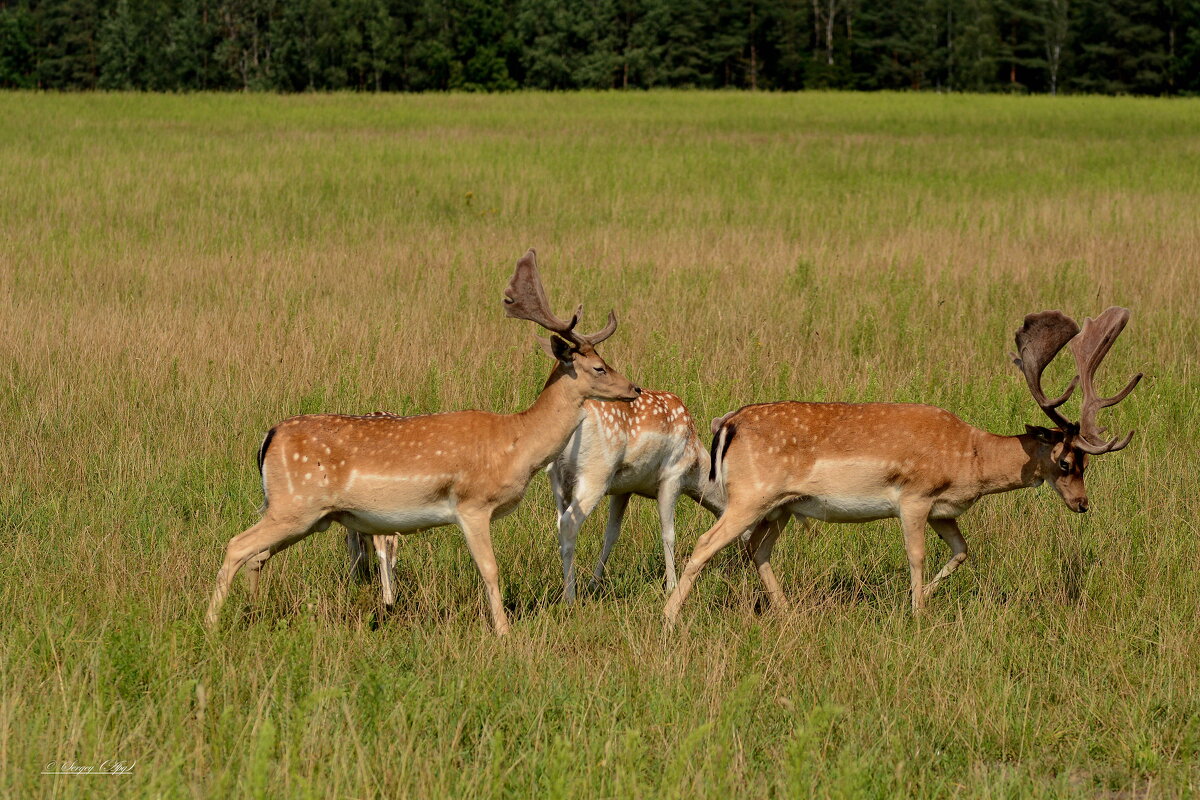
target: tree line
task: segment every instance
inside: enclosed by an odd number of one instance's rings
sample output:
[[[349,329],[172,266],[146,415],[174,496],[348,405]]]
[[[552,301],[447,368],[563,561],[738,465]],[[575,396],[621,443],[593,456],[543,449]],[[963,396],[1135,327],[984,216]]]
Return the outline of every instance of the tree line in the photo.
[[[1174,95],[1200,93],[1200,0],[681,0],[0,0],[0,87],[70,90],[119,89],[166,91],[215,90],[305,91],[310,90],[404,91],[686,87],[779,90],[822,88]]]

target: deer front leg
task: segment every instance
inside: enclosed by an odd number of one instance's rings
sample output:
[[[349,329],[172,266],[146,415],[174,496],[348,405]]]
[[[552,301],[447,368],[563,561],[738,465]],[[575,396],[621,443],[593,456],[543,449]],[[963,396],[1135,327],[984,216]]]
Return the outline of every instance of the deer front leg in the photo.
[[[912,610],[914,617],[923,614],[925,596],[923,592],[923,571],[925,555],[925,528],[931,504],[927,502],[912,502],[901,506],[900,515],[905,547],[910,567],[910,583]]]
[[[504,635],[509,632],[510,626],[502,601],[497,567],[490,534],[491,509],[459,510],[459,526],[463,529],[468,548],[485,586],[485,590],[496,635]]]
[[[574,601],[576,594],[576,579],[574,565],[577,537],[581,527],[604,495],[607,487],[605,485],[589,481],[580,475],[574,490],[574,496],[560,517],[558,531],[564,582],[564,600],[569,603]]]
[[[923,590],[924,599],[928,599],[935,591],[940,582],[949,577],[966,560],[968,553],[967,545],[955,519],[950,519],[930,520],[930,525],[951,548],[952,555],[950,559],[927,586]]]
[[[555,502],[557,516],[560,520],[572,498],[575,478],[573,474],[568,474],[566,465],[555,461],[550,464],[546,470]]]
[[[657,498],[665,563],[664,570],[666,591],[670,593],[677,586],[674,553],[675,549],[675,511],[677,502],[681,492],[681,488],[679,482],[667,482],[660,485]]]
[[[354,530],[347,528],[346,535],[346,545],[352,571],[359,581],[369,580],[370,572],[366,549],[361,534]]]
[[[630,499],[630,494],[611,495],[604,540],[601,553],[594,571],[592,586],[593,592],[602,579],[606,568],[606,563],[619,536],[622,521]]]

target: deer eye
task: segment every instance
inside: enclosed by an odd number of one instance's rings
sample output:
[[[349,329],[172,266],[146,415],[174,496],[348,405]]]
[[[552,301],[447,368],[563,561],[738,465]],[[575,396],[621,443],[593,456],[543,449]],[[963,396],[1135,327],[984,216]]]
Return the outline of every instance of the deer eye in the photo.
[[[593,369],[597,374],[606,374],[606,372],[605,368],[600,366],[593,367]]]
[[[1061,460],[1058,464],[1059,468],[1064,472],[1068,472],[1071,470],[1071,466],[1069,462],[1065,460]]]

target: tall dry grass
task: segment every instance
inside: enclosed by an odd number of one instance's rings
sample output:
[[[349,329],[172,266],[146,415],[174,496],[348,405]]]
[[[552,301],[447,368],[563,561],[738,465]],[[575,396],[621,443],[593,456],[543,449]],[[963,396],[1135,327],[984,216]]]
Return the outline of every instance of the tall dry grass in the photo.
[[[1199,573],[1194,515],[1200,234],[1200,106],[1193,101],[888,95],[652,93],[422,97],[0,94],[0,340],[6,372],[0,384],[0,611],[0,787],[7,796],[726,796],[1186,796],[1200,784]],[[604,355],[641,384],[680,393],[701,422],[745,403],[783,398],[927,401],[1000,433],[1040,419],[1006,353],[1023,314],[1055,306],[1080,316],[1122,303],[1135,315],[1103,371],[1112,384],[1139,369],[1149,377],[1110,417],[1114,428],[1138,427],[1134,445],[1088,472],[1093,512],[1075,517],[1046,489],[989,498],[961,521],[973,555],[916,623],[907,614],[907,571],[895,522],[785,533],[774,559],[795,613],[758,615],[758,580],[730,555],[705,572],[676,635],[662,637],[657,526],[651,505],[635,503],[602,596],[563,608],[549,492],[539,477],[521,508],[493,531],[515,633],[504,642],[490,636],[478,579],[454,528],[403,541],[398,608],[383,615],[373,588],[350,583],[336,532],[310,538],[272,561],[254,603],[236,586],[219,636],[205,636],[199,622],[226,540],[251,523],[260,498],[253,456],[263,431],[283,416],[314,411],[518,409],[531,401],[549,368],[525,325],[503,318],[498,295],[516,257],[536,245],[551,294],[562,308],[582,299],[594,323],[612,306],[622,320]],[[127,777],[41,776],[47,761],[137,761]],[[681,559],[709,520],[680,505]],[[581,539],[581,564],[596,557],[601,519]],[[931,563],[946,552],[931,536]]]

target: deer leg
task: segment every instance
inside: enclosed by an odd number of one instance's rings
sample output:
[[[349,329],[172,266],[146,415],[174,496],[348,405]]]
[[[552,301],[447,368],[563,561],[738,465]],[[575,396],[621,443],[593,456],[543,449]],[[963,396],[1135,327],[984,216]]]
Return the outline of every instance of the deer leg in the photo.
[[[305,537],[320,524],[320,518],[309,520],[281,519],[267,515],[252,527],[232,538],[226,547],[226,556],[217,576],[216,585],[206,615],[206,624],[211,630],[218,622],[220,610],[226,599],[233,579],[241,568],[253,559],[257,561],[255,573],[270,556]]]
[[[573,480],[564,474],[564,468],[556,460],[547,467],[547,473],[555,503],[557,515],[560,521],[567,507],[571,500]]]
[[[592,586],[593,590],[602,579],[605,571],[607,561],[619,536],[621,526],[631,495],[627,494],[611,495],[604,540],[601,553],[593,574]]]
[[[669,626],[673,626],[678,615],[680,606],[692,589],[699,571],[716,553],[758,522],[761,517],[757,511],[745,510],[729,507],[712,528],[701,536],[679,579],[677,586],[668,599],[663,612]]]
[[[789,518],[788,514],[783,514],[777,520],[760,522],[751,538],[757,542],[751,556],[766,590],[771,606],[782,610],[787,609],[790,605],[782,591],[781,587],[773,572],[770,562],[771,553],[780,535],[787,525]]]
[[[968,554],[967,545],[955,519],[950,519],[930,520],[930,525],[951,548],[952,555],[950,559],[927,586],[923,590],[924,599],[932,596],[940,582],[953,574],[966,559]]]
[[[373,535],[373,545],[380,562],[380,574],[384,604],[390,608],[396,601],[395,572],[394,570],[398,545],[398,535]]]
[[[370,580],[370,566],[365,545],[361,534],[354,530],[348,528],[346,532],[346,545],[351,564],[351,568],[358,580],[363,581]]]
[[[681,492],[681,486],[676,482],[669,482],[660,485],[657,498],[665,563],[664,568],[666,592],[674,591],[677,582],[675,564],[675,508]]]
[[[564,600],[569,603],[574,601],[576,594],[576,579],[574,565],[577,538],[579,530],[605,493],[607,487],[583,480],[581,475],[577,480],[572,499],[560,517],[558,531],[564,582]]]
[[[905,548],[910,568],[910,581],[912,612],[915,617],[921,615],[924,610],[923,575],[926,545],[925,540],[925,528],[930,507],[929,503],[911,503],[900,507],[900,518],[903,532]]]
[[[494,628],[497,635],[504,635],[509,632],[510,626],[503,606],[499,583],[498,571],[490,534],[491,508],[485,509],[460,510],[458,516],[459,525],[463,529],[468,548],[484,584]]]
[[[266,551],[256,556],[249,560],[246,565],[247,573],[246,572],[248,593],[253,597],[257,595],[261,571],[266,562],[270,557],[270,552]]]
[[[769,529],[769,524],[766,520],[762,520],[755,526],[742,534],[739,538],[742,545],[742,551],[745,558],[749,563],[754,563],[754,557],[762,543]]]

